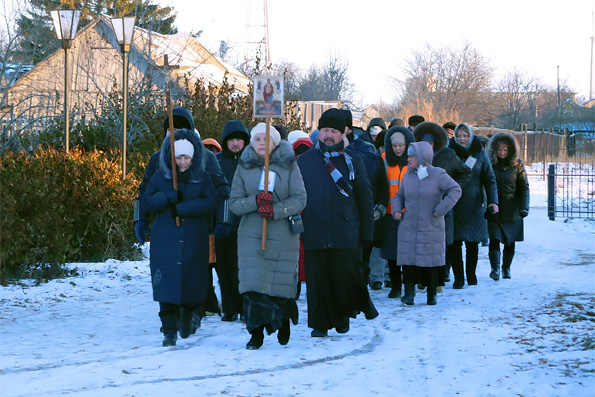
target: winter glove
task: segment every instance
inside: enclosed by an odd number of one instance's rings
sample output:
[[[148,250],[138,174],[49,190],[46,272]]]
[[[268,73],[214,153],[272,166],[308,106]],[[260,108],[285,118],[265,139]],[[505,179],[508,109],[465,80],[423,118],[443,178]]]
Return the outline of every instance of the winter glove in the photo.
[[[267,192],[260,192],[256,197],[256,202],[258,207],[269,205],[272,205],[273,197],[271,193]]]
[[[217,238],[219,239],[227,237],[231,232],[232,228],[231,225],[225,224],[216,224],[214,228],[213,235]]]
[[[377,221],[383,217],[387,210],[385,206],[381,204],[376,204],[374,208],[374,221]]]
[[[145,235],[150,235],[151,231],[150,227],[146,221],[138,220],[134,225],[136,237],[138,241],[141,245],[145,243],[146,242]]]
[[[168,192],[168,202],[171,204],[175,204],[182,201],[183,198],[182,195],[181,191],[177,190],[172,190]]]
[[[258,207],[258,211],[259,215],[265,219],[272,219],[274,215],[273,208],[273,206],[271,205],[264,205]]]
[[[484,217],[485,219],[489,219],[493,216],[494,212],[494,208],[492,207],[487,207],[486,212],[485,210]]]
[[[520,210],[519,212],[519,216],[522,218],[524,218],[528,216],[528,210]]]

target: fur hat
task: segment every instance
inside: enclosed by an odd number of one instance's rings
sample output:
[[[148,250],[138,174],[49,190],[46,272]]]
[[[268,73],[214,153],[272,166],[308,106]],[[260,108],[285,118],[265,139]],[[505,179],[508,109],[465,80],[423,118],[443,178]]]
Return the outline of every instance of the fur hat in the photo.
[[[425,119],[423,116],[419,115],[413,115],[409,117],[408,122],[409,125],[414,127],[421,123],[425,121]]]
[[[256,135],[261,134],[266,134],[266,123],[262,122],[253,127],[250,133],[251,138],[250,141],[252,143]],[[275,147],[279,145],[281,138],[280,134],[274,126],[270,126],[269,131],[270,136],[274,143]]]

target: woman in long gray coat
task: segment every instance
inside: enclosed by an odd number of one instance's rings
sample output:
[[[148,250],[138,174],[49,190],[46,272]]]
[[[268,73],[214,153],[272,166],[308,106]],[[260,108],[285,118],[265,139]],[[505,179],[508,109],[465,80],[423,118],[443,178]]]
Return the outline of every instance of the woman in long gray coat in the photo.
[[[464,274],[467,274],[467,285],[477,285],[476,270],[478,259],[478,248],[479,242],[488,241],[487,222],[484,216],[484,189],[487,196],[488,210],[493,213],[498,213],[498,200],[497,187],[492,167],[487,155],[483,149],[480,139],[473,134],[473,130],[469,125],[462,123],[455,128],[455,137],[451,139],[450,146],[464,163],[473,170],[470,181],[463,186],[463,192],[461,197],[454,209],[454,243],[449,249],[453,271],[455,277],[453,288],[461,290],[464,286]],[[463,270],[462,242],[465,242],[466,253],[465,258],[466,262]]]
[[[491,267],[490,279],[498,280],[500,275],[500,260],[502,256],[502,268],[503,278],[511,279],[510,268],[514,255],[516,241],[523,241],[524,237],[523,219],[528,215],[530,197],[528,180],[523,162],[518,156],[519,151],[517,141],[510,133],[500,132],[493,136],[488,145],[488,155],[493,167],[498,188],[499,205],[500,211],[495,215],[488,217],[488,230],[490,239],[489,246],[489,256]],[[504,246],[502,255],[499,248],[501,241]]]
[[[444,275],[441,268],[445,263],[445,214],[452,209],[461,195],[461,187],[441,168],[432,166],[433,150],[428,142],[423,141],[410,144],[408,151],[408,169],[402,180],[401,185],[396,194],[396,199],[393,205],[393,218],[401,221],[399,227],[397,251],[397,262],[403,267],[403,279],[405,286],[405,295],[401,298],[402,302],[408,305],[414,305],[415,284],[421,283],[427,286],[427,305],[436,305],[436,289]]]
[[[299,235],[293,235],[290,231],[288,217],[302,211],[306,204],[306,193],[300,171],[297,165],[292,147],[287,141],[281,141],[279,132],[271,125],[269,142],[265,141],[265,123],[260,123],[252,129],[250,145],[246,147],[239,160],[239,165],[234,175],[230,197],[230,208],[237,216],[242,216],[238,231],[238,264],[239,292],[243,295],[244,305],[243,312],[251,338],[246,347],[253,350],[262,347],[264,336],[264,328],[270,334],[278,330],[278,342],[283,345],[288,343],[290,335],[290,318],[295,325],[298,319],[298,311],[295,299],[298,279]],[[267,150],[271,150],[269,167],[268,192],[264,192],[264,158]],[[262,251],[261,247],[263,226],[263,219],[267,219],[266,251]]]

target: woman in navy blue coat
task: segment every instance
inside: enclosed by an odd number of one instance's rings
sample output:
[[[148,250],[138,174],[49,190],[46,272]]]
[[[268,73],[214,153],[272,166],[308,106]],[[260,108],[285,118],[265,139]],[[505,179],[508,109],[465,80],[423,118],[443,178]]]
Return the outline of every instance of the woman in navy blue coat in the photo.
[[[173,190],[170,138],[164,140],[161,151],[159,169],[152,177],[143,198],[143,208],[154,213],[155,217],[152,230],[150,250],[150,262],[154,300],[160,303],[160,315],[164,336],[163,346],[175,346],[179,322],[180,337],[185,338],[196,331],[197,321],[192,319],[192,312],[206,300],[209,266],[209,222],[218,202],[214,185],[204,169],[202,158],[202,144],[197,134],[193,131],[183,129],[175,132],[175,147],[178,190]],[[180,226],[176,226],[176,217],[180,217]]]

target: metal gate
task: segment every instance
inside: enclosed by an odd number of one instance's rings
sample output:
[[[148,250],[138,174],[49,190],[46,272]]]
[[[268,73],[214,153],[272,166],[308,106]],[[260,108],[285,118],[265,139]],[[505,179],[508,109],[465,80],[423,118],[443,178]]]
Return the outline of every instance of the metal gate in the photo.
[[[554,220],[558,217],[573,218],[581,218],[595,220],[595,164],[573,163],[549,164],[548,181],[548,216],[550,220]]]

